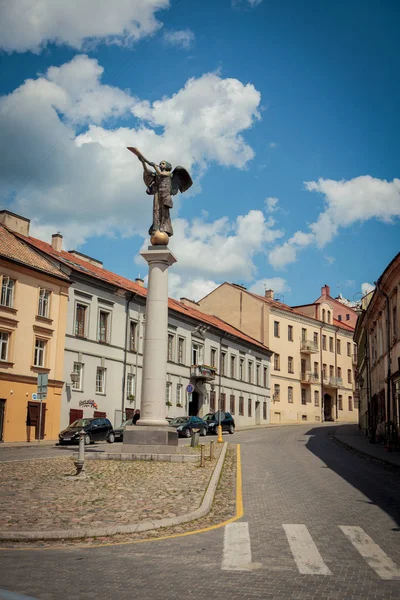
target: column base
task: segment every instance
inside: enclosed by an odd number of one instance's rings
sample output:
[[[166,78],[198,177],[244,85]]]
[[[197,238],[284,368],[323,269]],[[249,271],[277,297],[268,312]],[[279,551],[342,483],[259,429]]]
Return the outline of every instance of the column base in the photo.
[[[133,426],[129,426],[124,430],[123,441],[123,452],[125,452],[125,446],[129,445],[142,446],[163,446],[171,449],[178,446],[178,433],[171,428],[153,427],[148,426],[144,427]]]

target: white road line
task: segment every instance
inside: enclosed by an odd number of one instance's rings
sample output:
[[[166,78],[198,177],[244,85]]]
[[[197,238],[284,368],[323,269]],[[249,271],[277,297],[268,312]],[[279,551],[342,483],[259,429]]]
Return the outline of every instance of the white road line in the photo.
[[[297,565],[298,569],[301,574],[320,575],[331,575],[331,572],[324,562],[307,528],[304,524],[283,524],[284,529],[294,558]]]
[[[224,543],[222,565],[220,569],[230,571],[245,571],[252,570],[252,561],[250,539],[248,524],[247,522],[240,522],[236,523],[230,523],[225,527],[224,536]]]
[[[371,537],[367,535],[361,527],[338,526],[365,560],[370,567],[383,579],[389,580],[396,579],[400,579],[400,570],[388,555],[381,549],[379,545],[375,543]]]

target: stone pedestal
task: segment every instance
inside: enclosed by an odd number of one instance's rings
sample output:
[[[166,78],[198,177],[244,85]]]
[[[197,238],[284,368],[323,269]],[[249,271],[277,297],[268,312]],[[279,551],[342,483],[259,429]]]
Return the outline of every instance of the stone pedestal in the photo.
[[[168,348],[168,268],[176,262],[176,258],[167,246],[148,246],[148,250],[140,253],[149,265],[148,288],[146,308],[141,401],[141,416],[136,426],[128,427],[124,433],[124,445],[153,445],[178,446],[178,434],[174,429],[170,428],[165,418],[166,410],[166,379]]]

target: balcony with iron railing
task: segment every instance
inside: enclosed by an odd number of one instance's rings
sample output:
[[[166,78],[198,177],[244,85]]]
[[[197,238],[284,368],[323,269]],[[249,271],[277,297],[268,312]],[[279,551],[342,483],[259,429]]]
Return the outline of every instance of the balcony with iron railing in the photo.
[[[314,342],[309,340],[305,339],[301,340],[301,347],[300,352],[310,354],[314,353],[318,353],[319,351],[318,345]]]
[[[201,379],[207,381],[211,381],[215,380],[216,371],[217,369],[208,365],[200,364],[202,365],[192,365],[190,369],[190,374],[191,378],[196,379]]]
[[[340,377],[330,377],[324,376],[323,379],[323,384],[328,387],[336,388],[342,386],[343,384],[343,379]]]
[[[301,383],[306,384],[318,383],[319,381],[319,377],[318,373],[314,373],[310,371],[305,371],[307,372],[301,372],[300,375],[300,379]]]

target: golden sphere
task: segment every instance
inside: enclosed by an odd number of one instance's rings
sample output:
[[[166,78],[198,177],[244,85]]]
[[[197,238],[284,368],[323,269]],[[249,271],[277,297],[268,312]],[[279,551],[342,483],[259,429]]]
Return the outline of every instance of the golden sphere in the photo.
[[[153,234],[150,239],[151,243],[151,245],[155,246],[158,245],[168,245],[169,237],[167,233],[158,230],[153,233]]]

